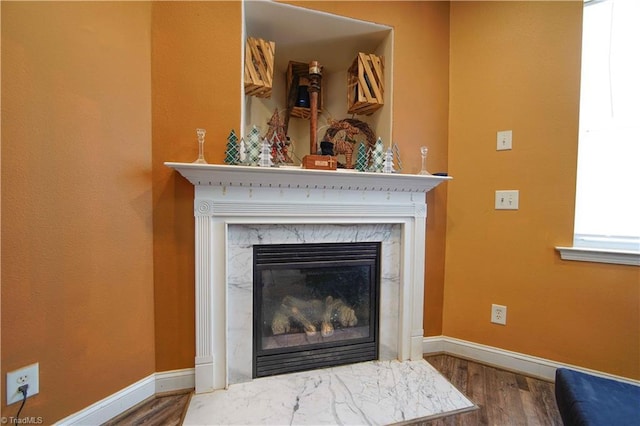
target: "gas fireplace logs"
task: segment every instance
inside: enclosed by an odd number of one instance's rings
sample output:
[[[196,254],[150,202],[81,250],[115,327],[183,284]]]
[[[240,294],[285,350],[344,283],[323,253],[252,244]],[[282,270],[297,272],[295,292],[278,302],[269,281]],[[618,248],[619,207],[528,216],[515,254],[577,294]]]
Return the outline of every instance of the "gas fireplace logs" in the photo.
[[[283,300],[281,305],[273,316],[271,328],[274,335],[278,335],[291,332],[296,323],[300,324],[307,335],[312,336],[316,334],[319,325],[321,336],[326,337],[333,335],[334,331],[333,322],[339,323],[342,327],[352,327],[357,325],[358,320],[353,309],[345,304],[342,299],[335,299],[330,295],[323,301],[318,299],[304,300],[290,296],[286,296]]]

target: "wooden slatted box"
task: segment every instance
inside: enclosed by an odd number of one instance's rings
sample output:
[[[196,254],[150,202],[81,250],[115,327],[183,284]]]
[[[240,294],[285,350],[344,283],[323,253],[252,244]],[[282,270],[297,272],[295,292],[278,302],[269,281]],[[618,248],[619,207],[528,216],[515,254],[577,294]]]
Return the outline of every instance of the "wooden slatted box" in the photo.
[[[384,96],[384,67],[383,58],[372,54],[367,54],[359,52],[348,72],[347,96],[348,104],[348,113],[362,115],[370,115],[384,105],[383,94]]]
[[[245,51],[244,78],[244,84],[245,94],[262,98],[270,98],[272,92],[274,68],[275,48],[275,43],[258,38],[248,37],[246,42]]]
[[[286,79],[286,98],[288,101],[287,109],[291,117],[310,119],[310,108],[308,107],[295,106],[295,101],[298,94],[299,85],[309,85],[309,63],[290,61],[288,65]],[[323,103],[324,80],[320,80],[320,91],[318,94],[318,114],[322,113]]]

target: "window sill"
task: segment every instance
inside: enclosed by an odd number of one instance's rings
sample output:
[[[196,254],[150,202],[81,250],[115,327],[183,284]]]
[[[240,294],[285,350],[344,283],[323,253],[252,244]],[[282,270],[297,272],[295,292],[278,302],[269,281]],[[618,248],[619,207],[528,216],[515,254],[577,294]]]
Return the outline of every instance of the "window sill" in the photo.
[[[580,247],[555,247],[560,253],[561,259],[566,260],[570,260],[592,262],[638,266],[640,266],[640,252],[636,251],[628,251],[605,249],[600,249]]]

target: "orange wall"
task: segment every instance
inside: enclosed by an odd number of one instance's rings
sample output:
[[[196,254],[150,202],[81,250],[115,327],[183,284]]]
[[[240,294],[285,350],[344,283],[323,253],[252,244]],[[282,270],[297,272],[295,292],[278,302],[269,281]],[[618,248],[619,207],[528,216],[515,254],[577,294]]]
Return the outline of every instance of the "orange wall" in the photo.
[[[28,399],[23,415],[42,416],[43,424],[50,424],[122,389],[154,372],[151,168],[150,4],[143,3],[116,3],[2,2],[2,260],[2,372],[2,416],[15,416],[19,403],[5,407],[6,372],[38,361],[40,365],[40,393]]]
[[[227,134],[240,125],[242,59],[241,7],[238,1],[221,2],[2,2],[2,336],[2,390],[6,372],[39,360],[41,371],[41,394],[28,400],[30,415],[43,416],[48,424],[87,406],[154,372],[194,366],[194,286],[193,187],[162,164],[166,161],[193,161],[197,155],[195,127],[208,129],[205,152],[208,162],[221,163]],[[401,147],[406,173],[419,170],[418,146],[429,145],[429,171],[448,171],[455,179],[429,194],[425,323],[425,335],[441,334],[639,379],[639,271],[633,267],[561,261],[552,247],[571,243],[576,151],[581,2],[336,2],[299,2],[303,6],[393,26],[395,31],[393,138]],[[495,189],[521,189],[521,209],[515,213],[492,210]],[[488,323],[490,303],[506,304],[510,312],[506,328]],[[495,131],[514,129],[514,151],[495,152]],[[15,415],[15,406],[2,407],[2,415]],[[29,306],[37,315],[22,315],[23,306]]]
[[[155,299],[156,367],[158,371],[193,367],[195,352],[195,301],[193,185],[162,163],[166,161],[193,162],[198,156],[196,128],[206,128],[205,157],[208,162],[222,164],[227,137],[232,128],[238,131],[240,123],[242,61],[241,2],[154,2],[152,6],[152,44],[153,150],[154,258]]]
[[[455,180],[449,184],[443,328],[444,335],[636,379],[640,379],[640,272],[637,267],[562,261],[554,249],[555,245],[571,245],[573,228],[578,122],[582,2],[451,2],[451,59],[449,169]],[[494,191],[500,189],[520,189],[520,211],[494,211]],[[489,323],[492,302],[508,306],[508,321],[505,327]],[[513,150],[496,152],[496,131],[513,129]]]

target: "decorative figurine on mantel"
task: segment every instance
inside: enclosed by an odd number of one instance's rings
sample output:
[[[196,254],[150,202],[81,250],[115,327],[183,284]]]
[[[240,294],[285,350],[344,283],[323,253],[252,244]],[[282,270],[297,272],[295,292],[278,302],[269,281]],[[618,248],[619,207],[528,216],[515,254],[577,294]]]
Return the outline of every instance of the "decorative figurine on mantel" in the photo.
[[[361,172],[367,171],[368,165],[368,158],[367,147],[363,141],[358,146],[356,162],[355,169]]]
[[[382,172],[384,164],[384,148],[383,143],[381,138],[378,138],[373,149],[372,154],[371,167],[371,171],[376,172]]]
[[[238,164],[245,164],[247,156],[246,151],[247,151],[246,144],[243,137],[240,139],[239,150],[239,155],[240,163]]]
[[[396,172],[399,173],[402,171],[402,162],[400,156],[400,151],[399,147],[397,143],[394,143],[393,146],[394,157],[395,167]]]
[[[227,138],[227,143],[225,152],[225,156],[224,163],[230,165],[236,165],[240,163],[240,153],[238,143],[238,139],[236,135],[234,130],[231,130],[231,132]]]
[[[385,173],[393,173],[395,172],[394,167],[394,159],[393,152],[391,147],[390,147],[386,149],[385,158],[383,164],[383,168],[382,172]]]
[[[314,169],[335,170],[337,167],[337,160],[335,156],[331,155],[318,155],[317,125],[318,117],[318,96],[321,88],[322,72],[322,68],[317,60],[309,62],[309,85],[308,90],[310,98],[310,149],[310,154],[303,157],[303,168]]]
[[[246,160],[247,165],[254,166],[258,165],[259,157],[260,153],[261,143],[260,132],[256,126],[254,125],[250,131],[247,140],[245,141],[246,155]]]
[[[287,140],[285,129],[284,121],[280,116],[278,109],[276,108],[273,114],[267,123],[268,127],[267,133],[264,137],[269,141],[272,147],[272,156],[277,164],[293,163],[293,162],[289,155],[289,144]]]
[[[373,148],[376,142],[375,135],[367,123],[357,119],[349,118],[340,120],[328,119],[329,128],[327,129],[320,145],[322,150],[323,155],[344,155],[345,159],[345,163],[339,166],[349,169],[354,168],[353,159],[354,150],[358,140],[362,140]]]
[[[273,166],[272,153],[272,149],[271,145],[268,140],[264,138],[261,143],[260,152],[258,158],[259,158],[258,162],[258,166],[265,167],[269,167]]]
[[[203,164],[207,164],[207,162],[204,157],[204,142],[205,140],[206,130],[201,128],[197,128],[196,131],[198,139],[198,143],[199,151],[198,157],[193,163]]]
[[[310,154],[312,155],[317,154],[318,151],[317,134],[318,104],[318,95],[321,88],[322,72],[322,68],[318,62],[319,61],[311,61],[309,64],[309,85],[308,89],[310,98],[310,114],[311,112],[310,121]]]

